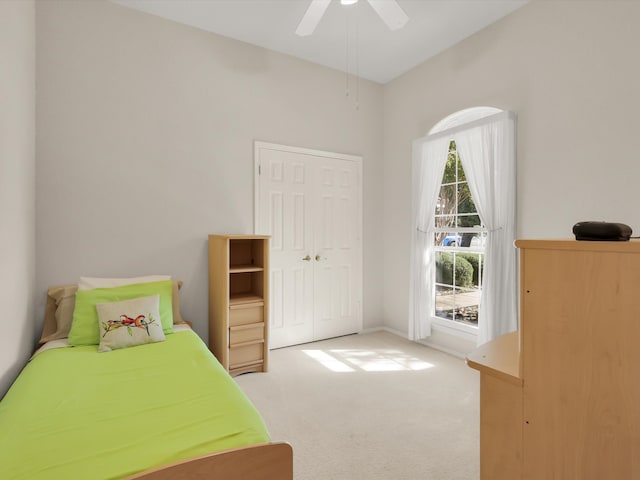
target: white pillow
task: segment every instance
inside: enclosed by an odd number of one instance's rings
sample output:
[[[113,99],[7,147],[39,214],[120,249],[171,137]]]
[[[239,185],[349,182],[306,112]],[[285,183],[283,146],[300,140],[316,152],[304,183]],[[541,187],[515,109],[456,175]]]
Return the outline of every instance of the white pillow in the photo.
[[[89,290],[97,288],[109,288],[141,283],[148,283],[172,279],[169,275],[148,275],[150,276],[145,276],[126,278],[111,278],[89,277],[80,277],[80,280],[78,284],[78,290]]]
[[[160,319],[159,309],[160,295],[151,295],[153,296],[142,297],[116,302],[96,304],[99,322],[100,336],[99,352],[106,352],[122,348],[163,341],[165,337]]]

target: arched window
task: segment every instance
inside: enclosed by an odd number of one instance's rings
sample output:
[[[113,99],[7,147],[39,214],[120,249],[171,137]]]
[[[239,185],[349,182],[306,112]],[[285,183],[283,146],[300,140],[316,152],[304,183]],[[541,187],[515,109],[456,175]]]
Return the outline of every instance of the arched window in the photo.
[[[463,110],[461,110],[450,115],[441,120],[429,131],[428,135],[434,135],[434,134],[468,124],[488,116],[502,112],[502,110],[492,107],[473,107]]]
[[[414,340],[430,336],[433,324],[477,335],[478,344],[517,328],[517,302],[515,234],[515,114],[489,107],[478,107],[458,112],[440,121],[427,136],[416,140],[413,147],[413,206],[414,224],[412,264],[410,335]]]

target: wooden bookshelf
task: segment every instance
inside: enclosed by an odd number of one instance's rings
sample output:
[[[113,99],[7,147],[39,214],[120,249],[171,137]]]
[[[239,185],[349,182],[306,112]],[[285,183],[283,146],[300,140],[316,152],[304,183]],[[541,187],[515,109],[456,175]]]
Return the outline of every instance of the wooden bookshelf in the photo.
[[[249,235],[209,235],[209,347],[220,362],[232,375],[251,372],[267,371],[268,360],[268,271],[269,237]]]

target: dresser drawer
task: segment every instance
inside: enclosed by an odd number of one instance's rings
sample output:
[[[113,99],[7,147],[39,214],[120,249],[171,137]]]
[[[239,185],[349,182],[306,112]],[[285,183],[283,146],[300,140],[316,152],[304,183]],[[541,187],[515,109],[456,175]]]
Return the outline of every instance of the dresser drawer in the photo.
[[[264,341],[264,323],[260,323],[258,324],[253,324],[230,327],[230,345],[233,346],[241,343],[257,341]]]
[[[264,306],[261,302],[260,304],[231,306],[229,312],[229,324],[231,327],[236,326],[259,323],[264,322]]]
[[[263,361],[264,357],[264,342],[255,342],[257,343],[239,346],[231,346],[229,350],[229,368],[231,369]]]

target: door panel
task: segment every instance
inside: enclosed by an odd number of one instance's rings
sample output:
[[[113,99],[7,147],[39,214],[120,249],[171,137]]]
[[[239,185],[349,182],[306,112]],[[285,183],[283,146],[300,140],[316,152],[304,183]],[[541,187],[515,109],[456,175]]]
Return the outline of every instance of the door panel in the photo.
[[[361,272],[361,247],[359,214],[355,201],[350,200],[359,194],[355,189],[358,165],[353,162],[336,159],[321,159],[322,171],[319,195],[321,199],[320,213],[322,229],[316,235],[320,247],[316,253],[317,264],[321,265],[321,277],[315,286],[316,299],[320,297],[325,304],[322,317],[315,325],[314,335],[316,339],[320,339],[357,332],[361,329],[361,320],[359,300],[361,289],[361,276],[351,272]]]
[[[270,346],[275,349],[280,346],[311,341],[313,337],[313,265],[311,259],[312,226],[311,221],[307,167],[297,154],[283,154],[267,149],[261,156],[261,169],[264,173],[260,197],[268,207],[261,210],[261,225],[257,228],[272,236],[271,247],[271,294],[273,298],[271,303]],[[309,255],[309,261],[302,260]]]

